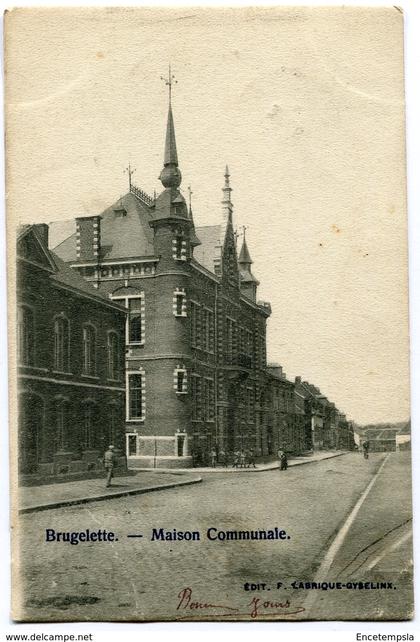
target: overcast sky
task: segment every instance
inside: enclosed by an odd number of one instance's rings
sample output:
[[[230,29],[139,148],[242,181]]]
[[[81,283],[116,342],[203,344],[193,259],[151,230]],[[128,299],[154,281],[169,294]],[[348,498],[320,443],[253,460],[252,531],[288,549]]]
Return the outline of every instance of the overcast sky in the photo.
[[[282,364],[289,378],[299,375],[318,386],[339,408],[360,423],[402,420],[408,418],[408,343],[402,25],[402,16],[397,9],[336,8],[323,9],[163,10],[112,9],[90,10],[19,10],[8,14],[8,63],[9,221],[20,223],[63,220],[99,212],[127,191],[127,177],[122,173],[129,160],[137,170],[132,180],[150,194],[162,187],[157,179],[162,166],[168,94],[160,76],[166,74],[169,60],[178,81],[172,97],[183,193],[191,183],[196,226],[220,222],[224,164],[230,165],[236,226],[246,225],[248,245],[254,262],[253,271],[260,281],[259,298],[270,301],[274,310],[268,326],[268,358]]]

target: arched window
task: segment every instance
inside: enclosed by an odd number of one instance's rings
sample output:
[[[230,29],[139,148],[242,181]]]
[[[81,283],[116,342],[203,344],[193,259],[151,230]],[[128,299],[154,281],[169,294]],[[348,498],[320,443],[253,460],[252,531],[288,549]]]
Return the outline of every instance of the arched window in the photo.
[[[54,322],[54,370],[62,372],[68,372],[69,368],[69,323],[67,318],[63,316],[58,316]]]
[[[66,451],[68,447],[69,433],[68,429],[69,419],[69,410],[68,401],[62,397],[56,399],[55,404],[55,427],[56,433],[55,437],[56,447],[56,452],[62,451]]]
[[[117,380],[120,374],[119,370],[118,347],[118,335],[114,332],[108,332],[107,349],[107,358],[108,374],[108,378],[112,380]]]
[[[94,327],[90,325],[85,325],[83,328],[83,374],[93,376],[96,374],[96,332]]]
[[[142,299],[140,298],[133,297],[128,299],[128,343],[130,344],[141,343],[142,339]]]
[[[91,402],[87,402],[83,404],[83,436],[82,434],[83,448],[85,450],[90,450],[95,448],[97,443],[96,434],[96,429],[95,431],[97,417],[96,412],[97,410],[95,405]]]
[[[119,444],[121,439],[121,435],[124,434],[123,421],[123,417],[119,411],[119,406],[115,403],[110,403],[107,408],[108,426],[108,430],[106,434],[107,443],[103,445],[106,447],[111,444],[115,445]]]
[[[29,366],[34,365],[35,326],[34,319],[34,315],[32,309],[26,306],[19,306],[18,310],[17,327],[18,359],[20,364]]]

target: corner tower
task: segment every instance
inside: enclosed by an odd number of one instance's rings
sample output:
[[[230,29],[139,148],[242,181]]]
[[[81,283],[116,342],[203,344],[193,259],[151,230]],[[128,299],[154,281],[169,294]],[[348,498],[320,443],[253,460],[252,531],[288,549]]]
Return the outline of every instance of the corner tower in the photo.
[[[153,219],[150,224],[154,230],[155,254],[161,258],[161,264],[164,268],[173,267],[175,262],[178,266],[180,261],[187,261],[191,259],[194,247],[200,243],[195,234],[191,210],[187,205],[184,197],[179,189],[182,181],[182,175],[179,167],[174,122],[172,108],[172,86],[175,81],[174,77],[169,66],[169,76],[164,79],[169,89],[169,101],[164,151],[164,163],[159,177],[164,189],[156,199]]]
[[[252,260],[246,242],[246,228],[244,225],[243,232],[243,242],[238,261],[240,276],[240,285],[241,293],[243,294],[254,302],[256,301],[257,288],[259,284],[258,280],[254,276],[251,271]]]
[[[162,170],[159,177],[164,189],[156,199],[151,219],[149,223],[153,230],[153,248],[157,261],[153,287],[148,294],[146,305],[146,321],[149,313],[153,327],[143,357],[145,361],[146,395],[149,390],[148,413],[145,423],[141,449],[143,460],[148,466],[163,467],[182,467],[191,466],[191,417],[190,388],[192,384],[192,354],[190,336],[189,302],[191,290],[191,259],[194,246],[200,244],[195,234],[191,210],[180,190],[182,175],[179,167],[171,95],[174,78],[169,68],[169,76],[164,79],[169,89],[169,100]]]

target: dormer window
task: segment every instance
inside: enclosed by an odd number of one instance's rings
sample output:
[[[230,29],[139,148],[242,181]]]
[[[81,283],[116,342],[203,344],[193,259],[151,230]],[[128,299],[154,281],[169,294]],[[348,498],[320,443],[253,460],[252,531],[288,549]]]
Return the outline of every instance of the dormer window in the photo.
[[[173,257],[175,260],[184,261],[187,259],[187,244],[185,239],[181,236],[177,236],[172,240],[172,245]]]

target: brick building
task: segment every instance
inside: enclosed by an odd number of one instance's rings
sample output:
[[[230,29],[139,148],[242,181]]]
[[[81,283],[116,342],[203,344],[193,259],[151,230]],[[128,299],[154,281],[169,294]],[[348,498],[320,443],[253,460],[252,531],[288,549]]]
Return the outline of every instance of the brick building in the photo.
[[[229,170],[226,166],[222,194],[220,224],[195,228],[192,210],[180,190],[182,177],[179,169],[172,108],[169,103],[163,166],[160,176],[163,191],[153,198],[133,184],[129,167],[129,191],[99,215],[75,219],[74,230],[54,249],[58,256],[101,294],[113,301],[123,304],[127,310],[125,335],[126,347],[126,451],[131,467],[184,467],[208,463],[211,451],[231,453],[252,448],[258,456],[274,455],[280,446],[293,454],[313,449],[313,440],[312,395],[286,379],[279,366],[266,367],[266,324],[272,310],[269,303],[258,300],[258,282],[252,271],[252,261],[245,236],[238,254],[234,223]],[[324,428],[321,441],[315,447],[328,447]]]
[[[77,219],[75,232],[56,247],[55,252],[101,294],[126,306],[128,313],[126,325],[126,426],[127,454],[131,466],[164,466],[183,467],[206,462],[212,449],[228,452],[252,447],[261,455],[274,453],[273,427],[270,421],[270,393],[267,387],[266,350],[266,322],[271,313],[270,304],[257,300],[258,283],[251,270],[252,262],[245,238],[238,257],[234,231],[232,193],[228,168],[225,172],[220,224],[195,228],[192,212],[180,190],[181,176],[178,162],[172,109],[169,105],[163,168],[160,175],[163,191],[154,199],[130,182],[128,193],[99,215]]]
[[[329,401],[327,397],[321,393],[320,389],[306,381],[302,381],[301,377],[295,377],[295,393],[301,412],[303,408],[305,418],[304,441],[306,450],[355,449],[353,422],[348,421],[345,415],[338,410],[333,402]]]
[[[310,449],[307,444],[305,436],[305,431],[306,419],[304,405],[298,402],[302,399],[297,396],[294,384],[287,379],[282,367],[278,364],[270,363],[267,367],[268,372],[267,383],[270,396],[270,419],[269,423],[273,428],[273,442],[275,445],[275,453],[279,448],[291,455],[296,454],[300,454]]]
[[[125,310],[98,292],[48,248],[48,224],[25,226],[19,230],[17,244],[17,332],[19,413],[18,452],[20,477],[30,476],[40,478],[93,472],[102,468],[98,460],[111,442],[124,463],[124,344]]]

